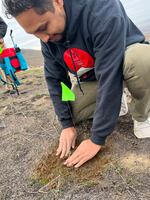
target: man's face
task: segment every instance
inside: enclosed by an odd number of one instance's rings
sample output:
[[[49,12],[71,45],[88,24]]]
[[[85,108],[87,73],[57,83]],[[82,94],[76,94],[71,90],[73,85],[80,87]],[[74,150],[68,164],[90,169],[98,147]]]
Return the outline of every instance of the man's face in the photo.
[[[53,42],[60,41],[58,40],[62,39],[66,21],[66,16],[63,5],[63,1],[61,0],[53,0],[54,10],[55,10],[54,13],[50,11],[44,12],[46,13],[39,15],[34,9],[30,9],[22,13],[16,17],[16,19],[18,22],[24,29],[27,33],[33,34],[44,42],[52,41]]]

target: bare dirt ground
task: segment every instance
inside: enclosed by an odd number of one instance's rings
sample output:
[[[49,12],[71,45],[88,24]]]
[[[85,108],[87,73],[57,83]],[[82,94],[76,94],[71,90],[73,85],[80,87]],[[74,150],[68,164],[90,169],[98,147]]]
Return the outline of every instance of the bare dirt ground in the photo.
[[[146,200],[150,199],[150,140],[146,139],[138,140],[133,133],[133,126],[130,114],[120,118],[114,132],[107,140],[106,146],[103,149],[95,158],[77,170],[67,168],[63,166],[63,162],[55,157],[55,152],[58,141],[61,128],[56,118],[51,101],[49,97],[43,73],[43,67],[38,66],[32,67],[26,72],[19,74],[22,84],[20,88],[20,96],[6,94],[4,87],[0,86],[0,200],[82,200]],[[78,143],[83,139],[90,136],[91,121],[87,121],[79,125],[77,128],[79,136]],[[36,60],[33,55],[31,61]]]

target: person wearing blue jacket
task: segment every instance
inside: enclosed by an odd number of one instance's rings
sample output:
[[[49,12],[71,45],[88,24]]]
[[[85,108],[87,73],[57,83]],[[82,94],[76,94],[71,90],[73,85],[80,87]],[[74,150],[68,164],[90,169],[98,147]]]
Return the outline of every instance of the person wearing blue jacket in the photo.
[[[64,164],[69,167],[74,166],[76,169],[92,158],[101,150],[101,146],[105,144],[105,140],[113,131],[120,113],[122,92],[123,90],[123,81],[130,92],[132,97],[130,105],[130,109],[134,122],[134,132],[137,137],[150,137],[150,81],[149,77],[150,71],[150,45],[146,44],[144,35],[129,18],[119,0],[61,0],[28,0],[24,1],[4,0],[6,10],[6,14],[14,16],[20,25],[24,28],[26,32],[30,33],[41,39],[42,52],[44,57],[44,70],[49,92],[54,105],[55,111],[61,124],[63,129],[60,135],[59,144],[56,155],[62,158],[67,157],[71,148],[74,148],[77,135],[75,127],[76,123],[93,117],[93,121],[91,131],[91,137],[83,141],[77,148],[72,155],[67,158]],[[65,83],[69,88],[73,87],[69,76],[69,72],[76,76],[77,82],[73,89],[76,95],[76,102],[62,102],[61,97],[62,93],[61,82]]]

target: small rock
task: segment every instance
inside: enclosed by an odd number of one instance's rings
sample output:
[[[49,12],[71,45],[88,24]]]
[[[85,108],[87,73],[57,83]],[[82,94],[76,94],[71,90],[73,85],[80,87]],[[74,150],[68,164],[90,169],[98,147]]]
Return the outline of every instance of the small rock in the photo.
[[[6,128],[6,126],[4,122],[0,120],[0,129],[2,129]]]

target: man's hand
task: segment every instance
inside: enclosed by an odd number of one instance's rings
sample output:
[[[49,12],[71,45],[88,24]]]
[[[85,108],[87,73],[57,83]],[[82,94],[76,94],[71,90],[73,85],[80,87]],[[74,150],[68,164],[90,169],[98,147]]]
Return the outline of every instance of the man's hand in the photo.
[[[56,156],[59,156],[60,154],[60,158],[62,158],[67,157],[70,151],[70,149],[75,147],[75,142],[77,137],[77,133],[75,128],[73,127],[69,127],[71,128],[67,128],[62,131],[60,137],[59,142],[59,146],[57,150]]]
[[[74,167],[77,168],[84,164],[86,162],[91,159],[100,151],[101,147],[101,146],[94,143],[89,139],[88,140],[84,140],[78,147],[74,153],[64,162],[64,166],[65,165],[68,167],[76,166]]]
[[[4,41],[1,37],[0,39],[0,46],[3,50],[4,46]]]

